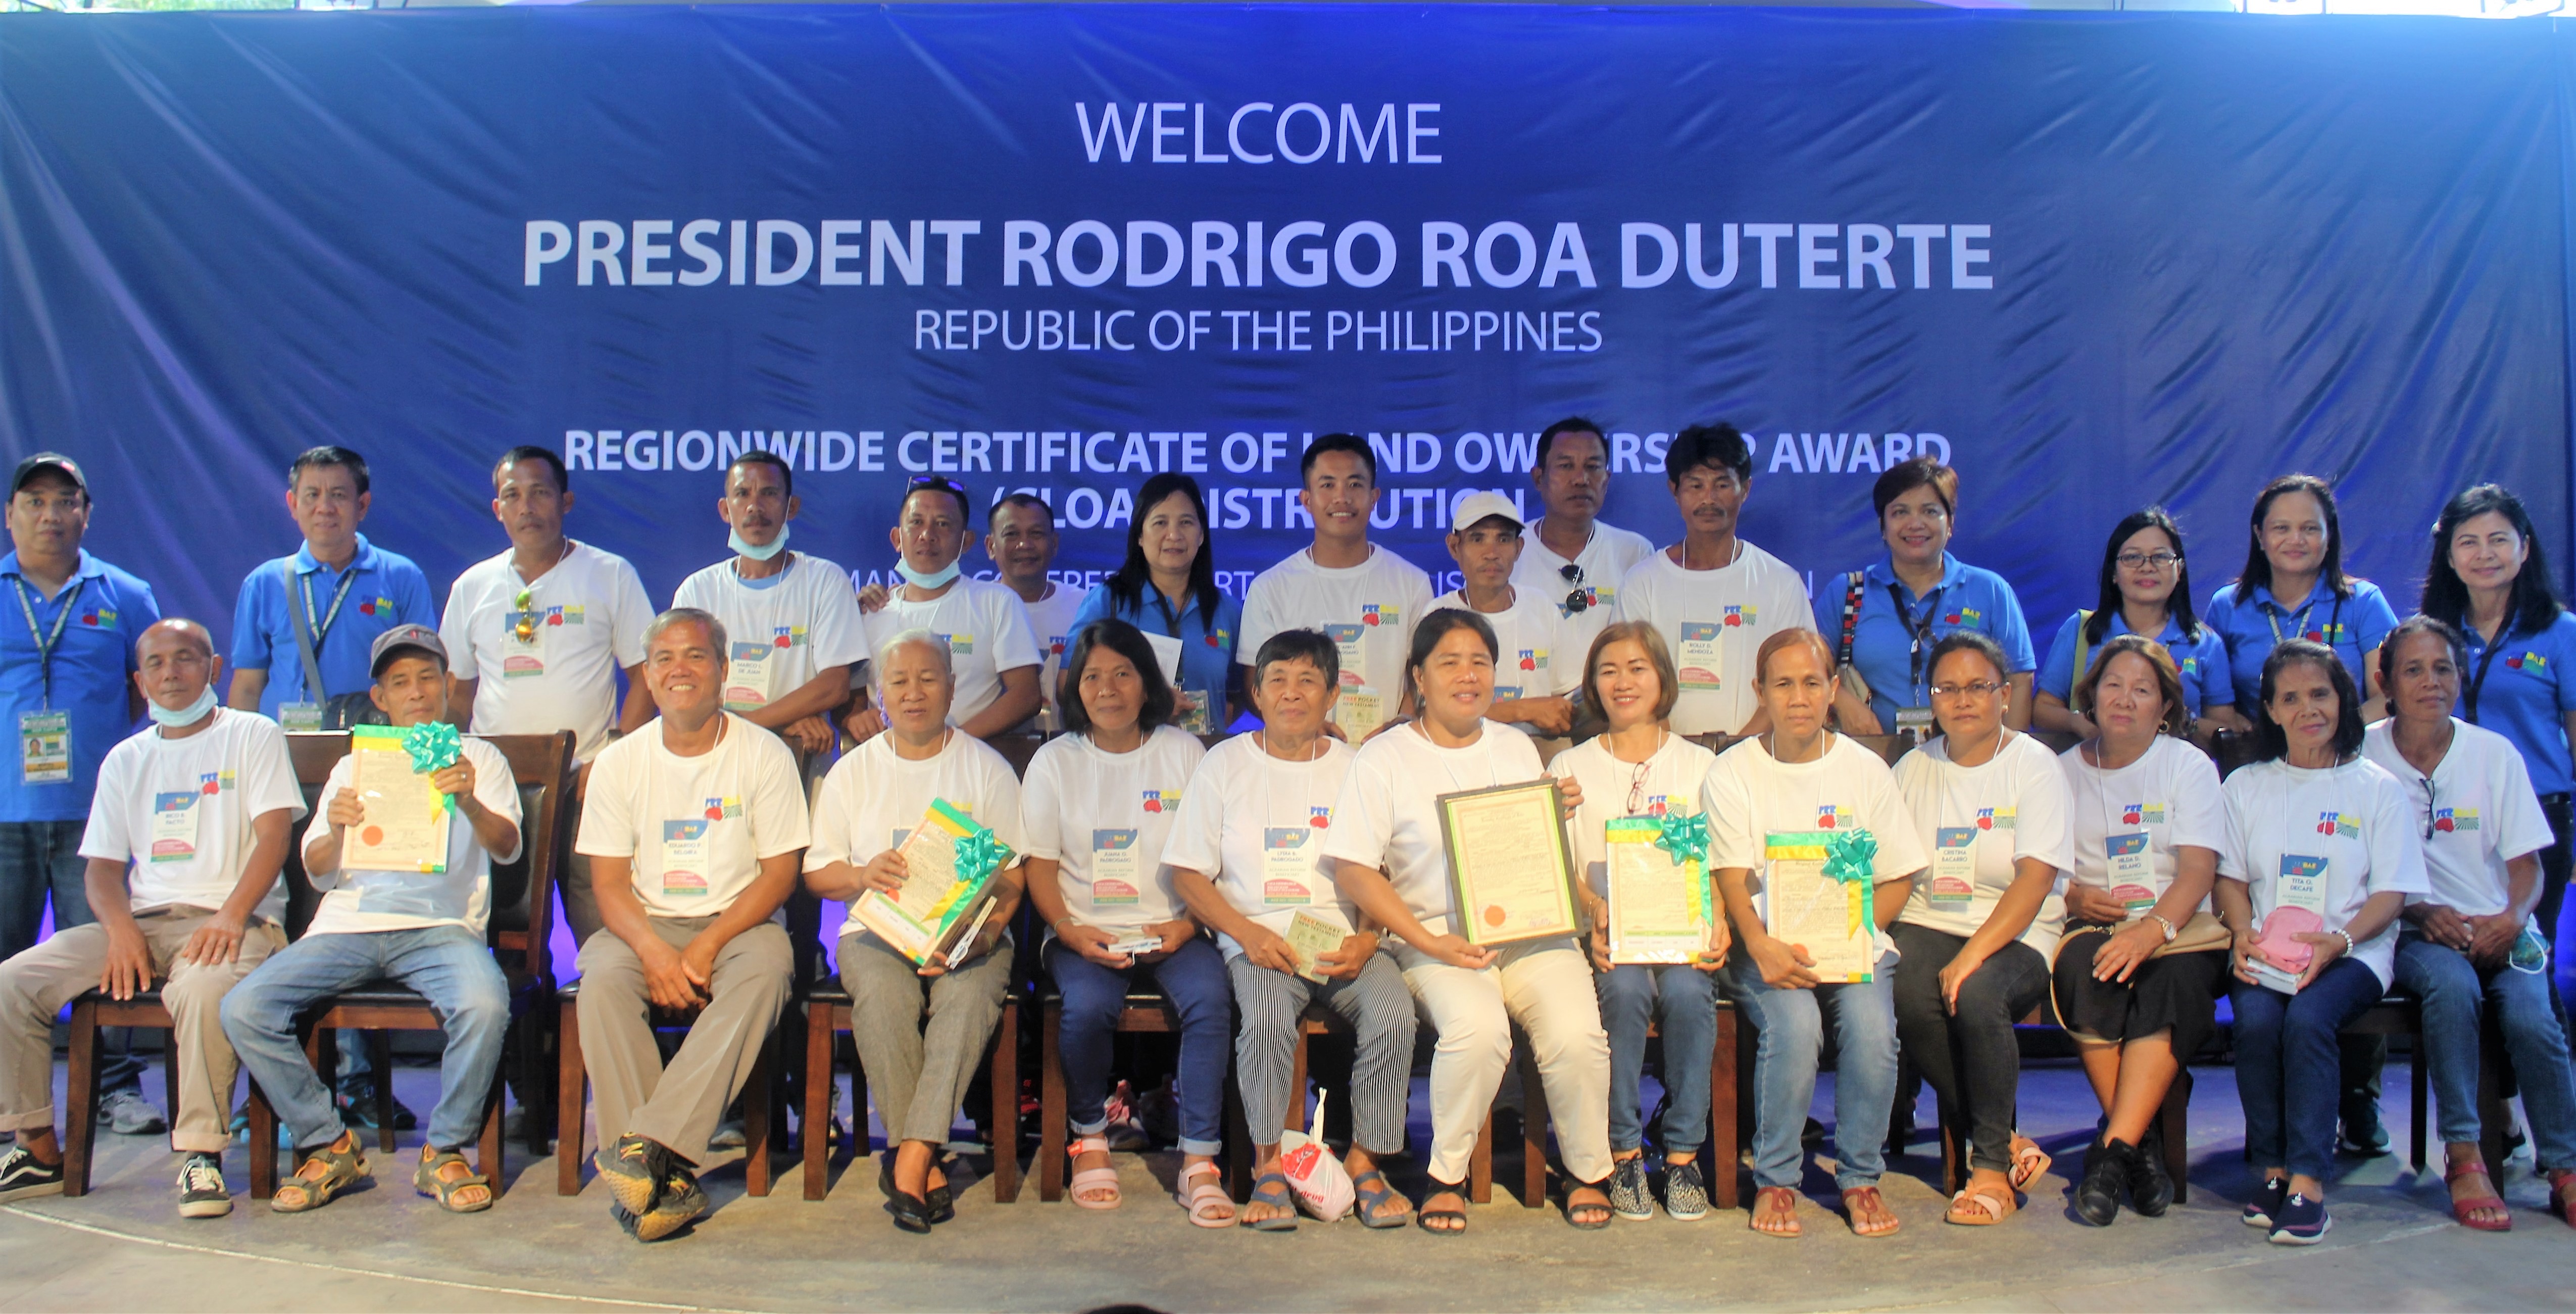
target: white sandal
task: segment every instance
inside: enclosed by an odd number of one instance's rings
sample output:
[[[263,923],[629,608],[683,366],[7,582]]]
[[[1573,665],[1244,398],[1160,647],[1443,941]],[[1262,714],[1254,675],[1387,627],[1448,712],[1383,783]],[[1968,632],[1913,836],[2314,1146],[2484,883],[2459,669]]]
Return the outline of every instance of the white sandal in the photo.
[[[1187,1166],[1181,1171],[1175,1201],[1189,1213],[1190,1221],[1204,1228],[1231,1228],[1236,1224],[1231,1197],[1221,1188],[1221,1171],[1211,1162]],[[1215,1216],[1213,1211],[1219,1208],[1225,1209],[1224,1217]]]
[[[1069,1188],[1072,1200],[1079,1207],[1095,1210],[1118,1209],[1123,1199],[1117,1170],[1113,1167],[1077,1169],[1072,1172]],[[1110,1145],[1104,1136],[1076,1136],[1069,1150],[1069,1162],[1087,1153],[1110,1153]],[[1109,1193],[1106,1199],[1086,1199],[1084,1192],[1103,1190]]]

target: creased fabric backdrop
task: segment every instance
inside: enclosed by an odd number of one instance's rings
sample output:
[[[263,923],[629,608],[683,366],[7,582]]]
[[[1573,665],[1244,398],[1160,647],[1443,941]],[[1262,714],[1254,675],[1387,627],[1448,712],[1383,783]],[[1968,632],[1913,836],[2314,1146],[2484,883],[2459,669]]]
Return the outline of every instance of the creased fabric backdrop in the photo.
[[[505,542],[486,510],[490,461],[510,443],[548,443],[575,456],[573,533],[634,558],[656,598],[723,551],[714,465],[745,442],[791,449],[805,503],[797,545],[877,572],[903,476],[940,467],[976,490],[1041,489],[1068,519],[1067,571],[1114,566],[1130,490],[1152,469],[1193,469],[1216,492],[1219,559],[1233,588],[1305,539],[1285,509],[1306,435],[1350,428],[1384,444],[1387,541],[1437,570],[1447,506],[1467,487],[1521,488],[1535,431],[1574,410],[1615,431],[1610,521],[1675,538],[1658,462],[1665,434],[1692,420],[1733,419],[1757,440],[1748,536],[1817,576],[1876,555],[1866,490],[1879,466],[1917,450],[1948,456],[1963,473],[1961,557],[2005,572],[2040,632],[2090,597],[2104,531],[2150,500],[2182,515],[2202,596],[2236,571],[2251,492],[2273,473],[2311,469],[2343,490],[2349,563],[2409,604],[2441,499],[2482,478],[2519,488],[2568,562],[2568,38],[2537,22],[1677,9],[939,5],[57,16],[0,20],[0,456],[59,446],[88,462],[100,500],[92,546],[154,581],[166,610],[225,624],[242,574],[295,542],[280,503],[287,456],[324,440],[356,445],[375,462],[374,537],[446,581]]]

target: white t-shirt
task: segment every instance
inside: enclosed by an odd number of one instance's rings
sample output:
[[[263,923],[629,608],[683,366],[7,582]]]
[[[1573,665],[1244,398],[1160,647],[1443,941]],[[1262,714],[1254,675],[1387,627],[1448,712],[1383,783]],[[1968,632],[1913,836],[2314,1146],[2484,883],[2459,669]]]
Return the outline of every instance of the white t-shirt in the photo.
[[[644,661],[644,633],[656,614],[632,565],[621,557],[572,540],[563,559],[531,585],[520,578],[507,551],[469,566],[453,584],[439,630],[457,677],[477,680],[470,731],[479,735],[575,732],[577,756],[589,762],[601,751],[615,716],[617,673]],[[517,596],[524,588],[535,625],[529,643],[516,638]]]
[[[1022,813],[1028,856],[1057,861],[1059,888],[1070,916],[1087,925],[1117,934],[1176,919],[1184,910],[1171,889],[1165,850],[1191,781],[1206,750],[1196,737],[1166,724],[1134,751],[1116,755],[1099,750],[1086,735],[1064,735],[1050,740],[1035,753],[1024,779]]]
[[[2463,916],[2491,916],[2504,911],[2511,900],[2507,860],[2547,849],[2555,837],[2539,804],[2521,753],[2500,734],[2453,718],[2453,741],[2430,779],[2432,838],[2421,842],[2430,894],[2408,898],[2410,903],[2444,904]],[[2391,774],[2408,794],[2419,818],[2424,815],[2425,777],[2406,761],[2393,740],[2394,721],[2383,720],[2367,728],[2362,754]]]
[[[488,925],[491,862],[495,859],[476,839],[473,826],[460,811],[451,816],[445,873],[341,869],[330,877],[309,878],[324,893],[306,933],[310,935],[383,932],[456,924],[481,936]],[[461,750],[475,772],[474,796],[485,808],[519,825],[522,817],[515,776],[501,751],[478,737],[461,738]],[[355,760],[354,754],[336,762],[320,794],[327,815],[328,802],[352,784]],[[307,848],[329,836],[328,825],[316,825],[308,829]],[[518,850],[496,856],[504,863],[516,859]]]
[[[1393,720],[1401,697],[1404,665],[1413,629],[1427,610],[1432,596],[1428,574],[1382,545],[1372,545],[1370,558],[1355,567],[1328,569],[1315,565],[1310,549],[1299,551],[1256,577],[1245,595],[1237,652],[1239,663],[1249,667],[1263,644],[1280,631],[1303,628],[1320,630],[1339,643],[1341,700],[1334,713],[1337,723],[1350,724],[1359,699],[1376,698],[1376,721]]]
[[[2127,890],[2129,900],[2160,898],[2176,876],[2176,849],[2188,846],[2219,853],[2225,847],[2225,807],[2216,766],[2206,754],[2184,740],[2160,733],[2140,759],[2110,772],[2086,762],[2080,745],[2058,756],[2068,786],[2073,847],[2068,879],[2115,891]],[[2110,848],[2112,836],[2122,837],[2124,879],[2114,881]],[[2132,908],[2127,921],[2144,917],[2153,905]],[[2144,882],[2133,869],[2138,857],[2144,858]]]
[[[998,583],[961,577],[939,598],[922,602],[905,600],[906,587],[900,580],[892,585],[889,604],[866,617],[867,647],[871,653],[898,634],[914,629],[927,630],[948,642],[956,685],[950,718],[953,725],[968,722],[992,705],[1001,692],[1000,672],[1042,664],[1026,610],[1016,594]]]
[[[1772,757],[1760,736],[1740,741],[1718,755],[1702,788],[1701,809],[1711,817],[1711,868],[1747,869],[1757,913],[1768,920],[1766,841],[1770,834],[1866,830],[1878,841],[1873,861],[1874,909],[1884,909],[1884,899],[1903,897],[1904,891],[1888,888],[1929,865],[1910,811],[1887,765],[1876,753],[1836,734],[1817,761],[1784,765]],[[1881,957],[1893,952],[1893,942],[1882,931],[1873,935]]]
[[[273,810],[288,809],[290,820],[307,812],[279,725],[258,713],[218,708],[213,726],[183,739],[165,740],[154,725],[113,745],[103,759],[80,852],[83,858],[131,864],[127,885],[134,912],[177,905],[216,910],[232,895],[255,846],[253,819]],[[275,922],[284,915],[283,881],[273,884],[254,912]]]
[[[1670,723],[1680,734],[1739,733],[1758,710],[1754,660],[1763,641],[1782,630],[1814,628],[1803,578],[1771,554],[1742,540],[1734,563],[1709,572],[1686,570],[1657,550],[1630,568],[1620,586],[1616,619],[1652,624],[1665,641],[1680,674],[1680,690]]]
[[[1556,554],[1542,540],[1543,517],[1525,527],[1523,550],[1511,580],[1515,588],[1550,602],[1566,622],[1561,639],[1578,663],[1597,634],[1610,623],[1624,593],[1624,580],[1636,564],[1656,551],[1648,538],[1595,519],[1591,538],[1572,561]],[[1565,613],[1562,601],[1579,589],[1586,592],[1591,604],[1580,613]],[[1572,582],[1562,573],[1568,564],[1581,567],[1580,583]]]
[[[811,843],[805,854],[804,871],[811,873],[842,861],[860,868],[899,844],[924,818],[934,801],[944,801],[988,828],[1012,850],[1014,864],[1025,854],[1021,784],[1001,755],[981,741],[951,730],[946,744],[932,758],[908,761],[896,755],[892,733],[880,734],[844,755],[821,784],[814,806]],[[867,929],[850,917],[839,934],[844,938]]]
[[[2012,734],[1991,760],[1977,767],[1960,767],[1949,760],[1947,738],[1937,738],[1899,759],[1893,777],[1915,821],[1918,839],[1929,852],[1930,866],[1920,871],[1899,920],[1962,937],[1973,936],[1991,916],[2015,878],[2015,863],[2023,858],[2041,861],[2062,875],[2072,866],[2069,787],[2055,756],[2031,734]],[[2065,904],[2054,880],[2030,926],[2018,938],[2049,962],[2064,931]],[[1945,860],[1945,849],[1961,856]]]
[[[624,857],[633,859],[633,888],[649,914],[675,918],[707,917],[722,914],[757,879],[759,861],[804,849],[809,843],[808,813],[794,755],[778,737],[728,712],[721,739],[711,751],[695,757],[678,756],[664,746],[659,718],[605,749],[593,765],[575,850],[591,857]]]
[[[730,647],[725,703],[729,711],[746,712],[794,693],[828,667],[857,665],[868,659],[866,633],[848,573],[832,561],[793,552],[785,573],[756,583],[739,577],[731,557],[692,574],[676,589],[671,606],[697,608],[714,614],[725,626]]]
[[[2395,777],[2364,757],[2326,769],[2295,768],[2278,759],[2249,765],[2227,776],[2222,786],[2227,818],[2227,842],[2219,851],[2219,875],[2247,883],[2257,931],[2281,900],[2281,874],[2287,857],[2325,860],[2322,919],[2328,930],[2343,929],[2372,894],[2392,890],[2415,896],[2429,894],[2414,806]],[[2352,955],[2370,967],[2384,988],[2391,982],[2399,922],[2394,918],[2381,933],[2356,945]]]
[[[1499,701],[1568,694],[1581,684],[1583,652],[1562,647],[1561,636],[1567,626],[1555,606],[1540,595],[1516,588],[1513,604],[1500,613],[1479,612],[1468,603],[1462,590],[1441,595],[1427,605],[1423,614],[1447,608],[1475,613],[1494,630],[1497,641],[1494,698]]]
[[[1475,742],[1455,749],[1433,745],[1416,723],[1398,727],[1369,741],[1355,754],[1333,812],[1335,823],[1325,844],[1324,857],[1386,870],[1397,894],[1429,933],[1436,936],[1454,930],[1452,882],[1435,798],[1440,795],[1538,780],[1544,773],[1530,738],[1486,720]]]
[[[1356,752],[1339,740],[1323,736],[1321,756],[1306,762],[1283,761],[1264,750],[1257,732],[1234,736],[1207,753],[1191,782],[1163,858],[1169,866],[1191,870],[1209,878],[1233,908],[1261,926],[1284,936],[1300,910],[1350,932],[1357,911],[1342,897],[1322,857],[1337,801]],[[1234,938],[1220,934],[1217,941],[1229,959],[1243,952]]]
[[[1041,658],[1040,685],[1043,699],[1042,726],[1052,733],[1063,726],[1056,702],[1061,664],[1073,641],[1072,624],[1087,595],[1082,591],[1051,580],[1046,596],[1034,603],[1023,601],[1023,608]]]
[[[1572,779],[1580,786],[1582,800],[1574,818],[1568,823],[1570,843],[1579,868],[1595,894],[1606,895],[1607,824],[1614,819],[1631,816],[1692,815],[1701,809],[1700,793],[1716,757],[1711,751],[1674,733],[1642,765],[1619,761],[1609,753],[1605,734],[1560,752],[1547,768],[1558,779]]]

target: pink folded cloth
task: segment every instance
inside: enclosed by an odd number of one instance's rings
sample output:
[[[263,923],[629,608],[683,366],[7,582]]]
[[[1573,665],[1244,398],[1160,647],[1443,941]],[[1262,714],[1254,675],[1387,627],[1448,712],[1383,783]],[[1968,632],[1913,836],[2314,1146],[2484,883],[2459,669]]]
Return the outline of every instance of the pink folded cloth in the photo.
[[[2303,972],[2314,957],[2314,944],[2292,938],[2297,934],[2321,932],[2324,928],[2322,917],[2304,908],[2284,905],[2277,907],[2266,917],[2254,948],[2265,960],[2284,971]]]

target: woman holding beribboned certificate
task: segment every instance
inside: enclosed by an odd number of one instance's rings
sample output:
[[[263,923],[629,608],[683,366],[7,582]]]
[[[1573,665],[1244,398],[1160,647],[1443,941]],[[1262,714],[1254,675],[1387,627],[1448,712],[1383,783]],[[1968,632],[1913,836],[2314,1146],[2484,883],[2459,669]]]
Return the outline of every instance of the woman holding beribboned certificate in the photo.
[[[1803,1173],[1801,1135],[1815,1085],[1824,1011],[1833,1010],[1838,1037],[1835,1174],[1851,1229],[1865,1238],[1892,1234],[1899,1226],[1877,1189],[1898,1065],[1890,975],[1897,958],[1883,930],[1900,908],[1906,882],[1927,864],[1909,811],[1880,757],[1824,726],[1837,692],[1831,653],[1815,632],[1801,629],[1777,632],[1756,651],[1757,696],[1772,729],[1719,755],[1702,789],[1701,806],[1712,822],[1711,863],[1735,935],[1722,983],[1758,1028],[1752,1229],[1771,1236],[1799,1236],[1798,1185]]]
[[[1568,1223],[1591,1231],[1608,1226],[1613,1214],[1604,1187],[1612,1169],[1607,1133],[1608,1048],[1575,925],[1560,810],[1551,795],[1579,807],[1580,786],[1551,784],[1528,737],[1483,719],[1494,698],[1495,637],[1483,619],[1469,612],[1443,608],[1426,615],[1414,632],[1405,672],[1420,718],[1385,730],[1359,749],[1344,783],[1325,850],[1340,889],[1368,918],[1402,938],[1394,953],[1418,1005],[1439,1036],[1431,1077],[1433,1143],[1419,1225],[1443,1236],[1466,1228],[1464,1185],[1477,1137],[1512,1052],[1510,1025],[1517,1021],[1530,1034],[1565,1170],[1574,1178],[1564,1206]]]
[[[1706,1216],[1709,1201],[1696,1159],[1709,1131],[1711,1060],[1716,1042],[1716,978],[1730,940],[1723,919],[1715,917],[1708,875],[1708,821],[1699,808],[1699,791],[1715,758],[1710,751],[1671,732],[1668,719],[1680,693],[1676,667],[1659,631],[1650,623],[1622,620],[1596,636],[1584,669],[1584,702],[1606,716],[1608,731],[1556,756],[1550,773],[1579,783],[1583,802],[1569,827],[1582,884],[1598,1000],[1610,1041],[1609,1132],[1615,1167],[1609,1194],[1616,1214],[1634,1220],[1652,1219],[1656,1199],[1643,1150],[1639,1084],[1650,1023],[1660,1015],[1664,1085],[1670,1101],[1662,1129],[1662,1192],[1667,1215],[1686,1222]]]

